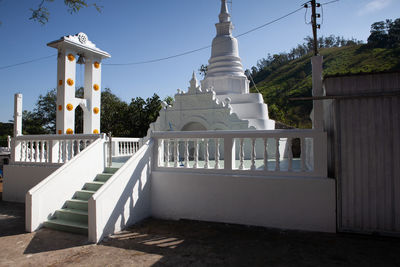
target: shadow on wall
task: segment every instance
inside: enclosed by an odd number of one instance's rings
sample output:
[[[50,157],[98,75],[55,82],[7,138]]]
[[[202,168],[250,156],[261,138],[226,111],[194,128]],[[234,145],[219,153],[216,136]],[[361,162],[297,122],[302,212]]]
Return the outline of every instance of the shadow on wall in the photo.
[[[152,145],[141,158],[137,164],[116,205],[104,228],[103,229],[102,238],[108,235],[125,228],[146,218],[150,215],[150,178]]]

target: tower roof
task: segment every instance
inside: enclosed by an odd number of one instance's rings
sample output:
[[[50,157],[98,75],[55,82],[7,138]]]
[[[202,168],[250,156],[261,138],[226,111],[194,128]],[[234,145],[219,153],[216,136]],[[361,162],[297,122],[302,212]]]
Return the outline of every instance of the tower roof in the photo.
[[[91,55],[103,58],[111,58],[110,54],[96,47],[94,43],[90,41],[85,33],[81,32],[74,35],[64,36],[57,40],[51,42],[46,45],[58,49],[64,48],[73,50],[79,53],[85,54],[85,56]]]

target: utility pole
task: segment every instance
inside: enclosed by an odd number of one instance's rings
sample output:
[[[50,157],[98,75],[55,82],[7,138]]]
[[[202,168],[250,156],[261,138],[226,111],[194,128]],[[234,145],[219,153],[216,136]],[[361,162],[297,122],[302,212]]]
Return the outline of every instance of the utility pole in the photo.
[[[312,14],[311,19],[313,32],[314,46],[314,55],[318,55],[318,48],[317,33],[317,29],[321,28],[320,27],[320,24],[317,24],[317,18],[321,17],[320,16],[320,14],[317,14],[316,11],[316,7],[320,7],[320,3],[316,3],[316,0],[310,0],[311,4]]]

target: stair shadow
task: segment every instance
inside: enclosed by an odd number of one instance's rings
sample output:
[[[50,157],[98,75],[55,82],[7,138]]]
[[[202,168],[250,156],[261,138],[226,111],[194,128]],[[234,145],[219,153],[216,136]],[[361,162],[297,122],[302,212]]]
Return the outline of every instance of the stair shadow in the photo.
[[[115,233],[118,224],[119,229],[123,229],[148,217],[150,213],[150,169],[152,149],[148,149],[135,166],[128,183],[124,187],[124,189],[119,198],[113,210],[109,219],[104,226],[103,230],[106,236],[110,233]],[[134,200],[135,191],[138,199]]]
[[[87,237],[88,236],[53,230],[51,229],[43,228],[36,232],[34,236],[26,248],[23,254],[33,254],[45,252],[65,249],[87,245],[89,244]]]
[[[1,201],[0,199],[0,237],[15,235],[17,235],[25,233],[25,205],[21,203],[16,203]]]

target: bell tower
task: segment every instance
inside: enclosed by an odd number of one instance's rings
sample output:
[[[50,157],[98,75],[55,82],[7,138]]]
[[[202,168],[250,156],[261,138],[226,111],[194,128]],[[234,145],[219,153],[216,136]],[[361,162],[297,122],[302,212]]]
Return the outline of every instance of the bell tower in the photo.
[[[97,48],[88,38],[86,34],[81,32],[81,33],[74,35],[65,36],[46,45],[58,49],[57,69],[57,102],[56,125],[56,134],[75,134],[75,108],[80,105],[84,113],[84,134],[96,134],[100,133],[101,88],[101,61],[105,58],[111,58],[110,54]],[[85,64],[84,79],[84,98],[75,98],[76,64]]]

